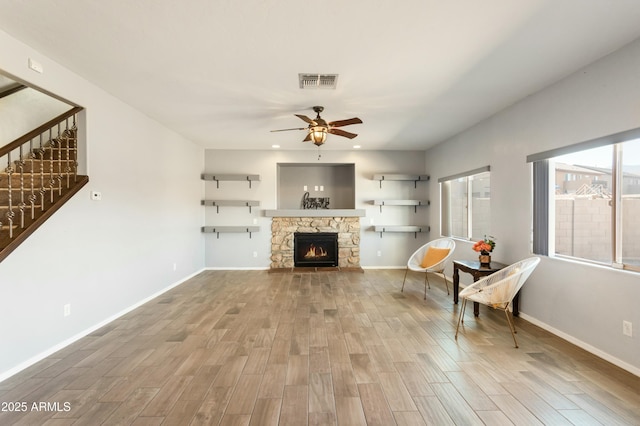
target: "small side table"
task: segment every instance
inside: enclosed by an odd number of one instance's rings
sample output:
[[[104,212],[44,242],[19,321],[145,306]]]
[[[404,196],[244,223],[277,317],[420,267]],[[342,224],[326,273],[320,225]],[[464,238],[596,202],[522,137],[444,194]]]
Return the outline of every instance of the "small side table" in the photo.
[[[481,265],[479,261],[459,260],[455,260],[453,263],[453,296],[454,304],[458,304],[459,294],[459,271],[465,272],[471,274],[473,277],[474,282],[479,280],[481,278],[494,273],[508,266],[508,265],[493,261],[491,262],[489,267]],[[513,300],[513,316],[519,316],[519,294],[516,294]],[[479,317],[479,303],[474,302],[474,315]]]

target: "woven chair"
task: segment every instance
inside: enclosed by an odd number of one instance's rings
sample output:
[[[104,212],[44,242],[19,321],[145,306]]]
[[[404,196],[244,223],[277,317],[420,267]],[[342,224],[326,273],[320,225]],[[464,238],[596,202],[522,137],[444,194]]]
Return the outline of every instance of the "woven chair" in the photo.
[[[521,288],[541,260],[536,257],[531,257],[515,263],[499,271],[485,277],[464,288],[458,295],[462,300],[462,304],[456,330],[455,338],[457,339],[459,331],[460,325],[464,323],[464,312],[466,307],[467,301],[477,302],[493,308],[503,310],[505,313],[507,320],[516,348],[518,348],[515,326],[509,308],[512,303],[514,297]]]
[[[442,274],[447,290],[447,294],[449,294],[449,289],[447,279],[444,273],[446,265],[452,256],[455,248],[455,241],[450,238],[440,238],[429,242],[416,250],[408,260],[401,291],[403,292],[407,276],[409,270],[417,272],[425,273],[425,281],[424,298],[426,301],[426,291],[430,284],[428,278],[429,273]]]

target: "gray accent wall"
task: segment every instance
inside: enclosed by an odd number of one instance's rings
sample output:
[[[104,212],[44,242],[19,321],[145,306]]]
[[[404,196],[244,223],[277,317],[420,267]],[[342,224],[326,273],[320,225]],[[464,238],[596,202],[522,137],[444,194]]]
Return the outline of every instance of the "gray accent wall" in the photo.
[[[307,191],[312,198],[330,198],[329,209],[355,209],[355,165],[351,164],[279,163],[277,170],[278,174],[277,183],[277,204],[279,209],[301,209],[301,200]]]
[[[525,160],[529,155],[640,127],[640,41],[636,41],[568,77],[485,120],[475,126],[427,151],[425,155],[427,172],[431,173],[430,193],[438,194],[438,178],[489,164],[491,168],[491,234],[496,237],[497,246],[491,258],[508,264],[531,255],[532,233],[532,168]],[[640,332],[628,337],[622,334],[622,321],[631,321],[636,329],[640,329],[640,274],[579,262],[545,256],[523,289],[520,308],[521,316],[640,376]],[[455,256],[459,259],[474,258],[470,243],[458,242]],[[431,222],[436,224],[440,207],[438,197],[432,197]],[[439,229],[433,229],[432,237],[438,236]],[[464,273],[461,278],[468,281],[469,277]]]

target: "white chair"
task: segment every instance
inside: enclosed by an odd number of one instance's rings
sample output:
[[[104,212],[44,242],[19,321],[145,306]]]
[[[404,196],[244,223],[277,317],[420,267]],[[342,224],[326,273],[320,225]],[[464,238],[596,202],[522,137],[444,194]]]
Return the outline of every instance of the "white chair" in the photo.
[[[458,295],[462,300],[462,304],[456,330],[455,338],[457,339],[461,322],[464,325],[464,313],[466,306],[468,300],[489,306],[495,309],[504,310],[516,349],[518,345],[515,335],[516,332],[514,323],[509,311],[509,307],[512,303],[513,299],[541,260],[537,257],[531,257],[515,263],[499,271],[485,277],[464,288]]]
[[[448,282],[444,271],[447,263],[452,256],[455,248],[455,241],[450,238],[441,238],[429,242],[416,250],[408,260],[402,287],[401,291],[403,292],[408,270],[425,273],[425,283],[424,298],[426,301],[426,295],[427,285],[430,289],[430,284],[428,278],[428,273],[442,274],[446,285],[447,293],[449,294]]]

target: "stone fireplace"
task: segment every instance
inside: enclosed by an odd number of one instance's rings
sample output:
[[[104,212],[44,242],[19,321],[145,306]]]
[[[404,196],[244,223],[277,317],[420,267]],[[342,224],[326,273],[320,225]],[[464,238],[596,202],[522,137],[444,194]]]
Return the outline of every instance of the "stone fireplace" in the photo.
[[[295,233],[330,233],[337,234],[338,268],[360,268],[360,217],[272,217],[271,269],[294,268],[294,239]]]

